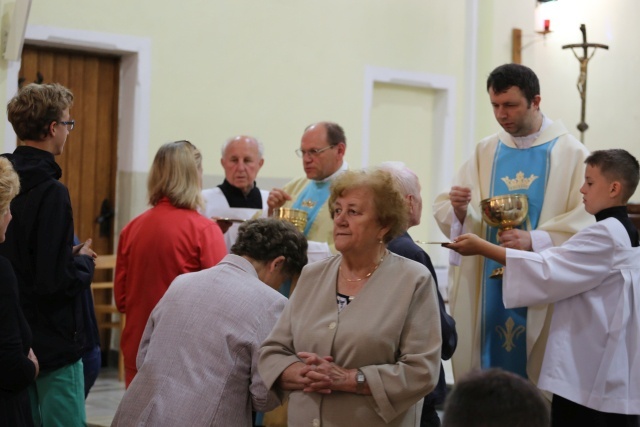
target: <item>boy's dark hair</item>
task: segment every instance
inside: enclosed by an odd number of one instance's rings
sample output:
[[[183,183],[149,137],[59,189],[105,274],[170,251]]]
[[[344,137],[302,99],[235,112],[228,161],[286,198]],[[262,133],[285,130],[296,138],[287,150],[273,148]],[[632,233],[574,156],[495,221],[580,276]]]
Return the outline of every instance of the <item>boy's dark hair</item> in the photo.
[[[539,81],[536,74],[528,67],[518,64],[505,64],[496,68],[492,71],[487,79],[487,92],[490,88],[496,93],[503,93],[513,86],[518,87],[526,98],[529,108],[535,96],[540,94],[540,88]]]
[[[257,261],[268,262],[280,256],[285,256],[284,271],[290,275],[297,275],[307,263],[307,238],[292,224],[283,220],[271,218],[261,218],[248,221],[239,226],[237,240],[231,248],[231,253],[240,256],[247,256]]]
[[[622,185],[621,195],[625,204],[637,189],[640,176],[640,167],[637,159],[624,149],[609,149],[607,150],[598,150],[591,153],[584,162],[588,165],[599,168],[602,175],[610,181],[619,181]]]
[[[497,368],[480,371],[474,371],[468,374],[456,383],[445,403],[442,427],[548,427],[550,423],[549,414],[550,410],[540,392],[532,383],[517,375]]]

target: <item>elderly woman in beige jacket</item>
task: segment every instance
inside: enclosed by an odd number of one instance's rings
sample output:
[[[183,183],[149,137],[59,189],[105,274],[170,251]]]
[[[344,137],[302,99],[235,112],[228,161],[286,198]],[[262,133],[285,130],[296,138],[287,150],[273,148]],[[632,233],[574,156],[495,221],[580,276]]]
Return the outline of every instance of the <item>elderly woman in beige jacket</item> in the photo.
[[[427,268],[418,263],[388,252],[385,244],[406,229],[407,205],[387,171],[372,171],[347,171],[333,181],[329,205],[334,223],[334,242],[339,254],[305,267],[290,301],[272,332],[260,350],[259,371],[267,387],[274,389],[282,399],[289,397],[288,421],[290,426],[419,426],[421,399],[434,388],[438,379],[441,342],[439,312],[434,279]]]

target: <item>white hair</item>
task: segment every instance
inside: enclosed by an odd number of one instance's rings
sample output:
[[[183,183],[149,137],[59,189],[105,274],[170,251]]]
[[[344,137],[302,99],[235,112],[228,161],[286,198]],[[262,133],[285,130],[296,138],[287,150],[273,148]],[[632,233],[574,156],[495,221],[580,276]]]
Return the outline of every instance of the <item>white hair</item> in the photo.
[[[221,156],[224,157],[227,148],[229,144],[238,138],[244,138],[253,141],[257,146],[260,158],[262,158],[264,154],[264,147],[263,143],[254,137],[242,135],[238,135],[228,139],[222,144],[221,149]]]
[[[417,175],[402,162],[398,161],[387,161],[378,165],[377,168],[388,172],[391,174],[398,185],[403,196],[414,195],[419,195],[419,180]]]

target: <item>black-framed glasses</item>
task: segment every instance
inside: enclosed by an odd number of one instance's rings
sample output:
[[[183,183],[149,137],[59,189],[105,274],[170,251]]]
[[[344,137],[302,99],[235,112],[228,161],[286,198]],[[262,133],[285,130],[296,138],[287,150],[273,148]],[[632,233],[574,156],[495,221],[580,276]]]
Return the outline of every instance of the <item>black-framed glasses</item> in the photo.
[[[329,146],[319,149],[304,150],[300,149],[295,150],[296,155],[301,158],[308,154],[312,157],[316,157],[321,153],[329,149],[333,149],[336,145],[329,145]]]
[[[75,125],[75,120],[72,120],[68,121],[61,121],[58,123],[65,125],[69,131],[73,130]]]

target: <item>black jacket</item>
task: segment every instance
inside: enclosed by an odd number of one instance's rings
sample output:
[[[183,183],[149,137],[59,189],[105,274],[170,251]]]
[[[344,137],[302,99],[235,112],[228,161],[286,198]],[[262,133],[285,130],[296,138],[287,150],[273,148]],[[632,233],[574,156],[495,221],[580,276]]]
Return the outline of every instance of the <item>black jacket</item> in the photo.
[[[30,329],[20,309],[18,287],[16,278],[9,261],[0,256],[0,426],[33,426],[28,391],[27,387],[34,382],[35,372],[35,366],[27,356],[32,343],[32,337]]]
[[[82,291],[89,288],[93,276],[94,264],[90,256],[72,256],[74,232],[71,202],[67,188],[58,181],[61,176],[61,170],[54,160],[54,156],[49,152],[26,146],[20,146],[11,154],[3,155],[11,161],[20,178],[21,187],[20,194],[11,202],[11,211],[13,218],[8,227],[5,242],[0,245],[0,254],[9,259],[18,279],[22,309],[33,333],[33,349],[43,371],[57,369],[79,360],[87,347],[86,334],[82,313]]]

